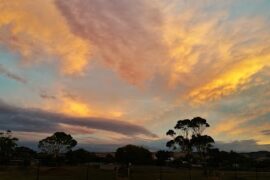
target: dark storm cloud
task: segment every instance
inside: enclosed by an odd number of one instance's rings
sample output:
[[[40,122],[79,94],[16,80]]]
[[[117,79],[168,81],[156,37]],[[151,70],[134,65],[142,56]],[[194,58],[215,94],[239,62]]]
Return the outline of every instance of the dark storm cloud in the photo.
[[[21,108],[9,105],[4,103],[5,102],[0,101],[0,129],[4,130],[9,129],[14,131],[33,132],[53,132],[59,130],[63,130],[61,124],[67,125],[75,127],[82,127],[92,129],[102,130],[114,132],[130,136],[135,135],[145,135],[151,137],[156,137],[156,135],[152,133],[143,127],[133,124],[113,119],[99,118],[92,117],[82,118],[72,117],[61,114],[53,113],[44,111],[37,109],[31,109]],[[77,133],[80,134],[80,132]]]
[[[27,82],[27,80],[23,77],[20,76],[16,74],[11,72],[7,69],[1,64],[0,65],[0,75],[2,75],[6,76],[6,77],[21,83],[26,84]]]

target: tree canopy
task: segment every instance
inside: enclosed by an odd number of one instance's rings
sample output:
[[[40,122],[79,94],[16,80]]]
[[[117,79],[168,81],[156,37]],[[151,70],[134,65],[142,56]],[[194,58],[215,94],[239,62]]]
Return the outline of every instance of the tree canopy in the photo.
[[[63,132],[56,132],[51,136],[44,139],[40,141],[39,142],[38,146],[41,151],[45,153],[54,155],[54,157],[58,157],[59,155],[67,152],[77,145],[77,141],[70,135]]]
[[[137,146],[133,145],[128,145],[117,149],[116,154],[115,156],[117,161],[123,163],[141,164],[147,164],[151,162],[152,160],[152,155],[150,151],[142,147]]]
[[[7,163],[11,157],[14,151],[17,146],[17,144],[18,138],[13,137],[12,132],[9,130],[5,131],[7,132],[0,132],[0,163]]]
[[[207,135],[203,135],[204,130],[210,126],[205,119],[204,119],[200,117],[196,117],[191,120],[187,119],[181,120],[178,121],[173,129],[168,130],[167,135],[172,137],[172,140],[168,141],[166,145],[168,145],[166,146],[175,150],[180,148],[182,152],[184,152],[188,155],[195,149],[202,157],[205,152],[207,152],[214,142],[213,138]]]

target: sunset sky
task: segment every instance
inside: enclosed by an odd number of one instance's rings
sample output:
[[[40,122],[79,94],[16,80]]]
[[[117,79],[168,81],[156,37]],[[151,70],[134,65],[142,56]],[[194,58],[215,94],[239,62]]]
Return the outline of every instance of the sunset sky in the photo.
[[[10,129],[23,142],[33,144],[56,131],[64,131],[71,134],[81,145],[91,149],[108,151],[123,144],[132,143],[145,146],[154,149],[163,148],[167,138],[166,131],[174,126],[177,120],[200,116],[208,120],[211,126],[207,131],[216,140],[219,147],[241,151],[270,150],[270,0],[264,0],[0,0],[0,130]]]

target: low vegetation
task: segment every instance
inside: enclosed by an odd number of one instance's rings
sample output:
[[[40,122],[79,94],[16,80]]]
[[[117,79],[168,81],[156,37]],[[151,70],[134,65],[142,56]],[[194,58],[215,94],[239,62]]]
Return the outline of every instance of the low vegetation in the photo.
[[[0,133],[0,174],[1,180],[8,180],[19,179],[24,180],[39,179],[46,180],[63,179],[67,180],[72,179],[83,179],[100,180],[128,177],[131,179],[148,180],[154,180],[161,179],[165,180],[184,179],[242,179],[270,179],[270,152],[264,152],[242,153],[219,151],[221,150],[214,148],[214,139],[206,134],[203,134],[205,129],[210,127],[206,120],[199,117],[191,119],[179,120],[173,129],[169,130],[166,134],[172,138],[167,144],[171,151],[166,151],[162,150],[155,152],[151,152],[144,147],[132,145],[127,145],[119,148],[113,153],[98,153],[90,152],[84,149],[76,149],[77,142],[71,135],[64,132],[57,132],[47,138],[40,140],[38,146],[40,151],[35,151],[27,147],[17,146],[18,138],[14,137],[10,130]]]

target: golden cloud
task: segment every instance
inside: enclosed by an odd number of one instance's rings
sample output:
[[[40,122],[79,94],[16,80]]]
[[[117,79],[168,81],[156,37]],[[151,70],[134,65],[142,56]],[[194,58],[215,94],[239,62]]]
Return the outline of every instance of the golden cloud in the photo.
[[[90,46],[82,39],[71,32],[66,21],[55,6],[53,0],[45,0],[47,1],[39,0],[35,1],[29,0],[22,0],[18,1],[14,0],[0,0],[0,43],[7,45],[11,49],[20,53],[24,59],[28,59],[28,61],[32,61],[35,59],[40,59],[44,60],[51,59],[55,57],[60,60],[62,73],[69,74],[79,73],[86,67],[90,50]],[[43,54],[44,58],[40,58]]]
[[[192,100],[193,98],[193,101],[198,103],[211,100],[214,100],[224,96],[228,95],[237,91],[243,89],[247,86],[249,86],[249,82],[250,82],[252,77],[265,67],[270,66],[270,55],[265,55],[267,56],[257,56],[253,58],[245,60],[239,63],[234,64],[229,70],[227,70],[216,77],[213,80],[206,84],[192,91],[189,95]]]
[[[228,21],[228,13],[225,8],[206,13],[205,9],[212,1],[194,6],[178,1],[167,3],[160,1],[149,2],[141,0],[135,2],[125,1],[112,2],[108,0],[100,0],[84,1],[80,0],[68,1],[59,0],[37,1],[26,0],[20,1],[13,1],[1,0],[0,33],[0,42],[17,51],[26,59],[52,59],[53,55],[61,62],[61,71],[67,74],[82,73],[93,55],[105,65],[113,70],[130,83],[139,86],[155,77],[161,77],[167,81],[168,88],[181,87],[194,102],[202,102],[207,99],[212,100],[232,93],[246,85],[252,76],[261,70],[267,63],[268,54],[270,47],[265,43],[270,41],[267,25],[262,18],[256,17],[247,19],[243,17]],[[90,48],[94,50],[90,57]],[[238,67],[242,72],[237,72]],[[222,3],[226,8],[226,3]],[[255,35],[260,32],[260,36]],[[257,59],[262,57],[264,60]]]
[[[268,92],[269,88],[263,88],[253,97],[249,97],[250,99],[248,103],[243,106],[245,107],[239,107],[245,109],[238,112],[227,113],[225,118],[215,123],[209,132],[213,135],[217,137],[221,137],[228,140],[228,139],[233,140],[241,138],[244,139],[256,139],[259,144],[267,144],[270,140],[269,136],[265,136],[261,131],[270,129],[269,122],[268,124],[269,107],[268,109],[270,103],[269,99],[269,95],[267,95],[263,92]]]
[[[51,99],[48,100],[44,102],[43,108],[46,110],[51,111],[53,112],[57,110],[58,113],[62,113],[69,116],[76,117],[97,117],[116,118],[118,119],[122,117],[124,113],[118,108],[108,107],[110,108],[101,107],[95,106],[97,105],[92,105],[87,102],[84,101],[77,97],[78,98],[72,98],[59,94],[56,99],[51,100]]]
[[[170,88],[182,87],[186,93],[180,96],[195,103],[203,103],[207,101],[215,100],[242,90],[256,84],[251,84],[251,81],[254,76],[270,65],[270,48],[269,44],[270,40],[270,36],[268,32],[268,25],[262,17],[247,18],[243,17],[234,19],[228,19],[228,13],[224,9],[207,13],[205,11],[204,6],[199,6],[195,8],[187,6],[183,8],[179,14],[171,9],[168,10],[164,27],[163,36],[164,42],[168,48],[169,54],[167,70],[168,72],[168,84]],[[168,15],[169,11],[174,13]]]

